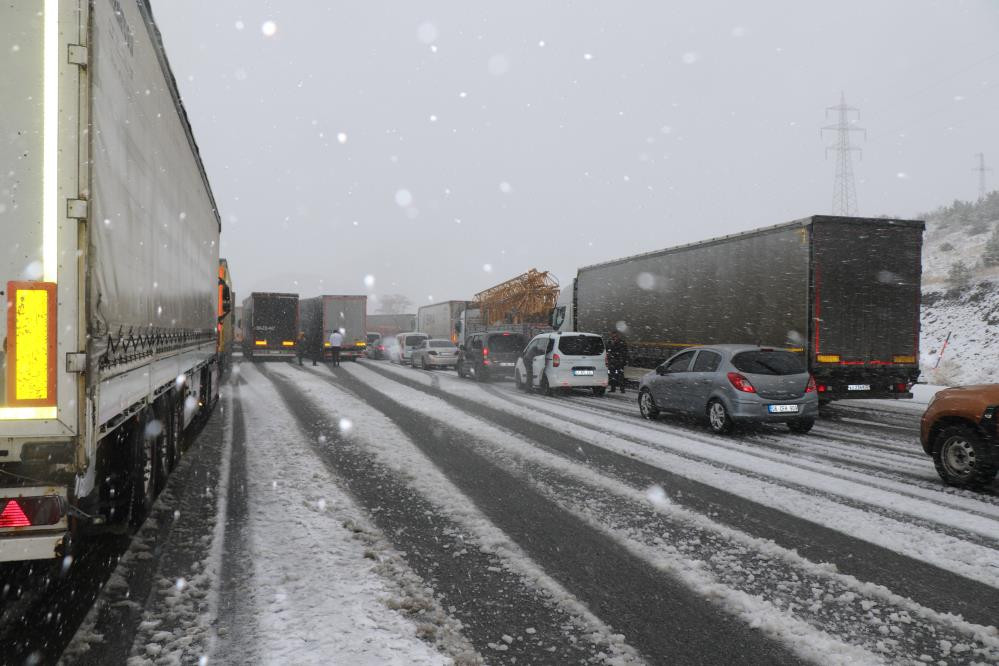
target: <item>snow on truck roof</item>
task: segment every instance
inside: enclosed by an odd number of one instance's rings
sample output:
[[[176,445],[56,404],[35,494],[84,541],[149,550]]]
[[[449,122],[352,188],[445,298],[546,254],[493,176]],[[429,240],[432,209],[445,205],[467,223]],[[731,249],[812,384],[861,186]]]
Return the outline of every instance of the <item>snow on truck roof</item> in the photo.
[[[876,223],[894,226],[925,229],[925,222],[920,220],[910,220],[891,218],[869,218],[816,215],[784,223],[758,228],[743,232],[716,237],[704,240],[637,254],[580,267],[577,272],[610,266],[638,259],[677,252],[682,250],[719,244],[732,240],[766,234],[788,229],[807,227],[816,221],[831,222],[843,224],[863,224]]]

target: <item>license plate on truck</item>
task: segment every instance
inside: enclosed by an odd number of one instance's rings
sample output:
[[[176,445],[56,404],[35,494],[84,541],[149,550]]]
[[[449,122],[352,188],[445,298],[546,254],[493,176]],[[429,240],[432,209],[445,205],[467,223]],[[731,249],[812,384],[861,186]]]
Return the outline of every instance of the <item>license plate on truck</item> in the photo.
[[[790,404],[786,405],[769,405],[767,410],[771,413],[797,413],[799,410],[799,406],[795,404]]]
[[[849,391],[871,391],[871,384],[851,384],[847,387]]]

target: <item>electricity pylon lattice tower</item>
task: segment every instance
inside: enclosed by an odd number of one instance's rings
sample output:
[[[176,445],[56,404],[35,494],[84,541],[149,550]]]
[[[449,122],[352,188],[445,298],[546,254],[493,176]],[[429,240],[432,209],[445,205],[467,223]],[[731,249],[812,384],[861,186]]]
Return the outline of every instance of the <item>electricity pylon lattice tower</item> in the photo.
[[[863,132],[866,140],[866,130],[855,126],[850,117],[854,113],[859,120],[859,109],[846,105],[845,94],[841,92],[840,105],[826,108],[826,117],[828,118],[830,111],[835,111],[838,115],[836,124],[823,127],[820,133],[827,131],[836,131],[836,139],[834,143],[826,147],[826,158],[831,150],[836,151],[836,168],[832,202],[832,214],[844,216],[855,216],[858,212],[858,204],[853,172],[852,153],[857,152],[862,156],[861,149],[850,144],[850,132]]]
[[[978,153],[977,156],[980,164],[973,170],[979,172],[979,195],[978,200],[981,201],[985,199],[987,193],[986,180],[986,172],[993,170],[986,166],[984,155],[984,153]]]

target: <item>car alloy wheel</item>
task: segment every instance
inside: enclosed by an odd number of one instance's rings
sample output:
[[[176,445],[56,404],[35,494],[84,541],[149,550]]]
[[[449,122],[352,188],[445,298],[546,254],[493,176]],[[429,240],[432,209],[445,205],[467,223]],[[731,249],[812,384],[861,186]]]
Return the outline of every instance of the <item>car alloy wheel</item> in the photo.
[[[713,432],[721,434],[731,430],[731,420],[724,405],[718,400],[713,400],[708,406],[708,418],[710,427]]]

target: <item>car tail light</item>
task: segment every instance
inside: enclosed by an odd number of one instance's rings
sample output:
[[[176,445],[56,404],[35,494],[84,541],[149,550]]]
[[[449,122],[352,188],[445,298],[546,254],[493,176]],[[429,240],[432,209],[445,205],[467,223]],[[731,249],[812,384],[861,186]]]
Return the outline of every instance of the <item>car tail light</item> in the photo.
[[[378,345],[377,349],[379,350],[377,351],[385,351],[385,346],[383,345]]]
[[[819,393],[824,393],[828,391],[828,387],[826,385],[822,384],[817,386],[817,389]]]
[[[809,376],[808,382],[806,386],[805,393],[813,393],[817,391],[816,383],[813,376]]]
[[[553,367],[559,367],[560,363],[560,357],[557,353],[553,355],[552,359],[552,363]]]
[[[896,386],[896,391],[902,393],[907,392],[909,387],[908,388],[908,384],[904,383],[898,383]]]
[[[487,347],[484,347],[483,350],[483,356],[484,358],[489,356],[489,351]]]
[[[39,525],[51,525],[59,522],[65,513],[61,499],[57,496],[37,496],[39,497],[0,498],[0,524],[0,528],[27,527]]]
[[[756,391],[749,380],[741,374],[734,372],[730,372],[727,376],[733,387],[742,392],[751,393],[755,393]]]

